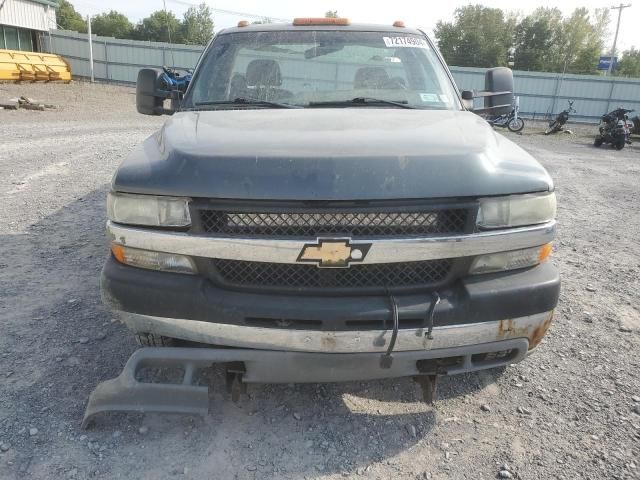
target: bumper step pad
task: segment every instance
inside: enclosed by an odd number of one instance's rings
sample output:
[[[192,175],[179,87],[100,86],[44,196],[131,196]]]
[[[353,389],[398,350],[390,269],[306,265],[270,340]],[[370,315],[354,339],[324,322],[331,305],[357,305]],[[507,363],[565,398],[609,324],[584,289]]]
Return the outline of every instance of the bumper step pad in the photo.
[[[169,413],[207,415],[209,402],[208,387],[193,384],[195,370],[209,367],[216,363],[248,361],[254,352],[245,350],[222,349],[151,347],[140,349],[134,352],[127,362],[121,374],[116,378],[100,383],[90,395],[81,426],[86,429],[97,414],[107,412]],[[139,381],[135,376],[144,368],[177,368],[183,368],[182,384],[168,383],[148,383]],[[272,352],[261,352],[261,355],[268,354]]]
[[[431,350],[396,352],[391,368],[385,369],[380,368],[380,353],[335,354],[220,348],[183,348],[161,347],[142,348],[134,352],[127,362],[121,374],[116,378],[100,383],[90,395],[82,423],[82,428],[87,428],[96,415],[105,412],[168,413],[207,415],[209,404],[208,387],[194,384],[194,375],[197,370],[209,368],[214,364],[227,364],[227,373],[234,376],[226,380],[235,401],[244,388],[244,383],[322,383],[346,381],[361,381],[400,377],[413,377],[432,376],[434,383],[428,387],[435,387],[435,375],[456,374],[497,367],[520,361],[526,356],[529,344],[527,338],[521,338],[470,346]],[[149,383],[138,380],[137,375],[143,368],[183,369],[182,383]],[[475,360],[477,355],[506,351],[510,354],[497,358]],[[457,359],[458,364],[442,363],[445,359]],[[432,400],[434,392],[424,398],[428,401]]]

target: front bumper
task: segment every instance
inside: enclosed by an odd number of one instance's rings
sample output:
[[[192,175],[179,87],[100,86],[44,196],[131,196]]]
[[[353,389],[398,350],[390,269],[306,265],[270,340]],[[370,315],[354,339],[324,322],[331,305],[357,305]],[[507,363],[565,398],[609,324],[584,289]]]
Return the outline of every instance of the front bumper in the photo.
[[[120,313],[124,321],[134,332],[149,333],[211,345],[266,352],[271,351],[287,354],[295,352],[321,354],[322,362],[331,364],[339,355],[365,355],[375,364],[387,349],[391,338],[391,312],[388,299],[383,296],[331,297],[262,294],[221,289],[203,277],[142,270],[121,264],[110,258],[103,269],[102,284],[104,302]],[[458,354],[497,342],[521,340],[514,357],[504,359],[506,364],[523,358],[527,351],[536,347],[549,328],[558,299],[560,284],[557,269],[548,262],[536,267],[514,272],[468,277],[440,292],[441,300],[434,311],[434,327],[432,339],[427,338],[424,325],[412,325],[412,319],[425,317],[432,300],[429,294],[408,294],[395,297],[399,307],[400,329],[394,351],[398,354],[405,352],[440,358],[447,357],[446,349],[459,349]],[[298,318],[296,326],[285,327],[275,321],[267,327],[254,324],[255,317],[275,319]],[[363,373],[371,366],[367,364],[359,371],[362,379],[368,376]],[[320,372],[316,377],[319,381],[328,377]],[[409,367],[402,375],[410,375],[415,372]],[[468,362],[462,371],[474,370]],[[305,329],[303,320],[312,322]],[[483,353],[496,352],[490,349]]]
[[[426,337],[424,328],[400,328],[391,362],[382,362],[392,334],[389,326],[383,329],[365,328],[374,320],[390,321],[390,307],[385,298],[374,296],[350,297],[323,297],[284,296],[222,290],[203,277],[147,271],[119,264],[111,256],[103,269],[102,286],[104,302],[120,312],[131,329],[213,345],[209,348],[145,348],[134,352],[120,376],[100,384],[91,395],[83,422],[85,428],[98,413],[109,411],[166,412],[206,415],[209,403],[208,388],[194,383],[194,371],[216,364],[226,365],[228,375],[243,383],[288,383],[358,381],[410,376],[419,379],[469,372],[520,362],[540,342],[550,326],[559,293],[560,283],[557,270],[549,263],[521,271],[464,278],[440,293],[442,300],[435,310],[432,338]],[[322,319],[319,329],[272,328],[251,326],[247,321],[255,315],[288,318]],[[143,383],[137,379],[137,372],[146,367],[180,368],[183,372],[181,384]],[[401,319],[424,315],[429,306],[429,295],[408,294],[397,298]],[[362,328],[348,328],[349,322],[359,324]]]
[[[123,320],[131,330],[212,345],[252,349],[330,354],[377,354],[370,356],[378,358],[378,354],[387,350],[393,330],[334,331],[301,330],[253,327],[123,313]],[[428,351],[443,351],[447,349],[460,349],[455,356],[460,356],[472,347],[508,340],[525,340],[525,351],[536,346],[548,330],[553,317],[553,311],[523,317],[493,321],[435,327],[429,340],[425,328],[403,329],[399,331],[393,352],[416,352],[420,355]],[[441,357],[448,356],[440,353]]]
[[[383,295],[341,296],[324,297],[320,296],[290,295],[227,290],[219,287],[203,276],[174,274],[140,269],[120,264],[110,256],[103,269],[101,282],[104,302],[114,310],[137,315],[136,331],[145,332],[150,320],[143,317],[157,317],[161,319],[177,319],[173,326],[179,339],[189,329],[189,340],[217,337],[222,326],[263,327],[274,335],[294,335],[311,330],[333,333],[335,337],[351,336],[353,332],[383,330],[390,328],[391,312],[389,299]],[[551,263],[547,262],[536,267],[512,272],[465,277],[438,291],[441,301],[434,311],[434,328],[494,322],[496,332],[499,322],[545,314],[555,309],[559,297],[560,281],[557,269]],[[432,302],[431,292],[396,295],[401,330],[422,326]],[[238,333],[236,347],[267,348],[263,345],[256,347],[253,334],[261,330],[245,330]],[[272,349],[291,349],[279,341]],[[168,320],[153,321],[158,327],[167,325]],[[191,327],[182,328],[189,321],[195,321]],[[309,348],[301,347],[295,349],[305,351]],[[423,345],[414,345],[423,350]],[[324,351],[315,348],[310,351]],[[462,335],[462,331],[452,330]]]

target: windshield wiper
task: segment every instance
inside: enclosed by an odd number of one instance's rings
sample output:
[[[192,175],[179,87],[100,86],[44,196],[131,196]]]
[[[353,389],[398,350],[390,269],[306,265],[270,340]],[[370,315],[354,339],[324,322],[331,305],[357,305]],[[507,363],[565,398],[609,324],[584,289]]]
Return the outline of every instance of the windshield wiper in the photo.
[[[347,106],[360,105],[369,106],[378,104],[394,106],[399,108],[414,109],[419,108],[408,104],[408,101],[404,100],[400,101],[393,101],[368,97],[356,97],[349,100],[321,101],[323,102],[309,102],[308,107],[333,106]]]
[[[256,106],[260,106],[274,108],[302,108],[299,106],[290,104],[274,102],[263,100],[252,99],[240,97],[233,100],[221,101],[215,101],[199,102],[195,103],[195,107],[206,106],[235,106],[239,105]]]

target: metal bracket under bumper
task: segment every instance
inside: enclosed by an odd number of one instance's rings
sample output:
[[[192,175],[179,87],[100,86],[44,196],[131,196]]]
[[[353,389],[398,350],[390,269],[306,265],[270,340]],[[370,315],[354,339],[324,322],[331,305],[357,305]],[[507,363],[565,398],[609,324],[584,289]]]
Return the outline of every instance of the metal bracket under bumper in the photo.
[[[456,374],[497,367],[522,360],[527,354],[529,343],[526,337],[476,345],[432,350],[395,352],[392,366],[388,369],[380,369],[380,353],[335,354],[215,348],[177,348],[163,347],[138,349],[128,360],[121,374],[116,378],[100,383],[90,395],[81,427],[86,428],[97,414],[110,411],[148,413],[153,412],[207,415],[209,403],[208,387],[193,385],[195,370],[207,368],[216,363],[242,362],[246,368],[241,381],[248,383],[313,383],[367,380],[410,376]],[[135,378],[141,368],[183,368],[182,383],[144,383]],[[496,357],[482,355],[508,351],[508,354]]]

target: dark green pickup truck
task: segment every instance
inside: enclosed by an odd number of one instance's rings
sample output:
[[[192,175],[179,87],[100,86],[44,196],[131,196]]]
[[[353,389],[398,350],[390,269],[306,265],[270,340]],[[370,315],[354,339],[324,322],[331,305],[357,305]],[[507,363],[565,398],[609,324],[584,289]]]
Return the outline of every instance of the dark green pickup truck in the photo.
[[[402,26],[351,25],[347,20],[299,19],[288,25],[245,25],[219,32],[203,53],[186,93],[160,91],[161,70],[147,69],[139,73],[137,108],[143,114],[172,113],[171,118],[124,161],[114,176],[108,200],[108,233],[113,244],[101,280],[104,301],[120,314],[142,344],[118,378],[99,385],[91,397],[85,419],[107,410],[207,412],[207,388],[194,384],[194,371],[215,364],[225,364],[229,388],[235,398],[249,382],[330,382],[410,376],[420,382],[431,401],[437,376],[498,367],[522,360],[538,345],[551,323],[561,287],[558,272],[548,259],[556,232],[554,184],[545,169],[521,148],[497,133],[472,110],[474,92],[459,92],[441,55],[423,32]],[[509,69],[491,69],[487,74],[483,108],[495,113],[510,106],[514,83]],[[135,378],[137,369],[148,366],[181,366],[183,383],[142,383]]]

